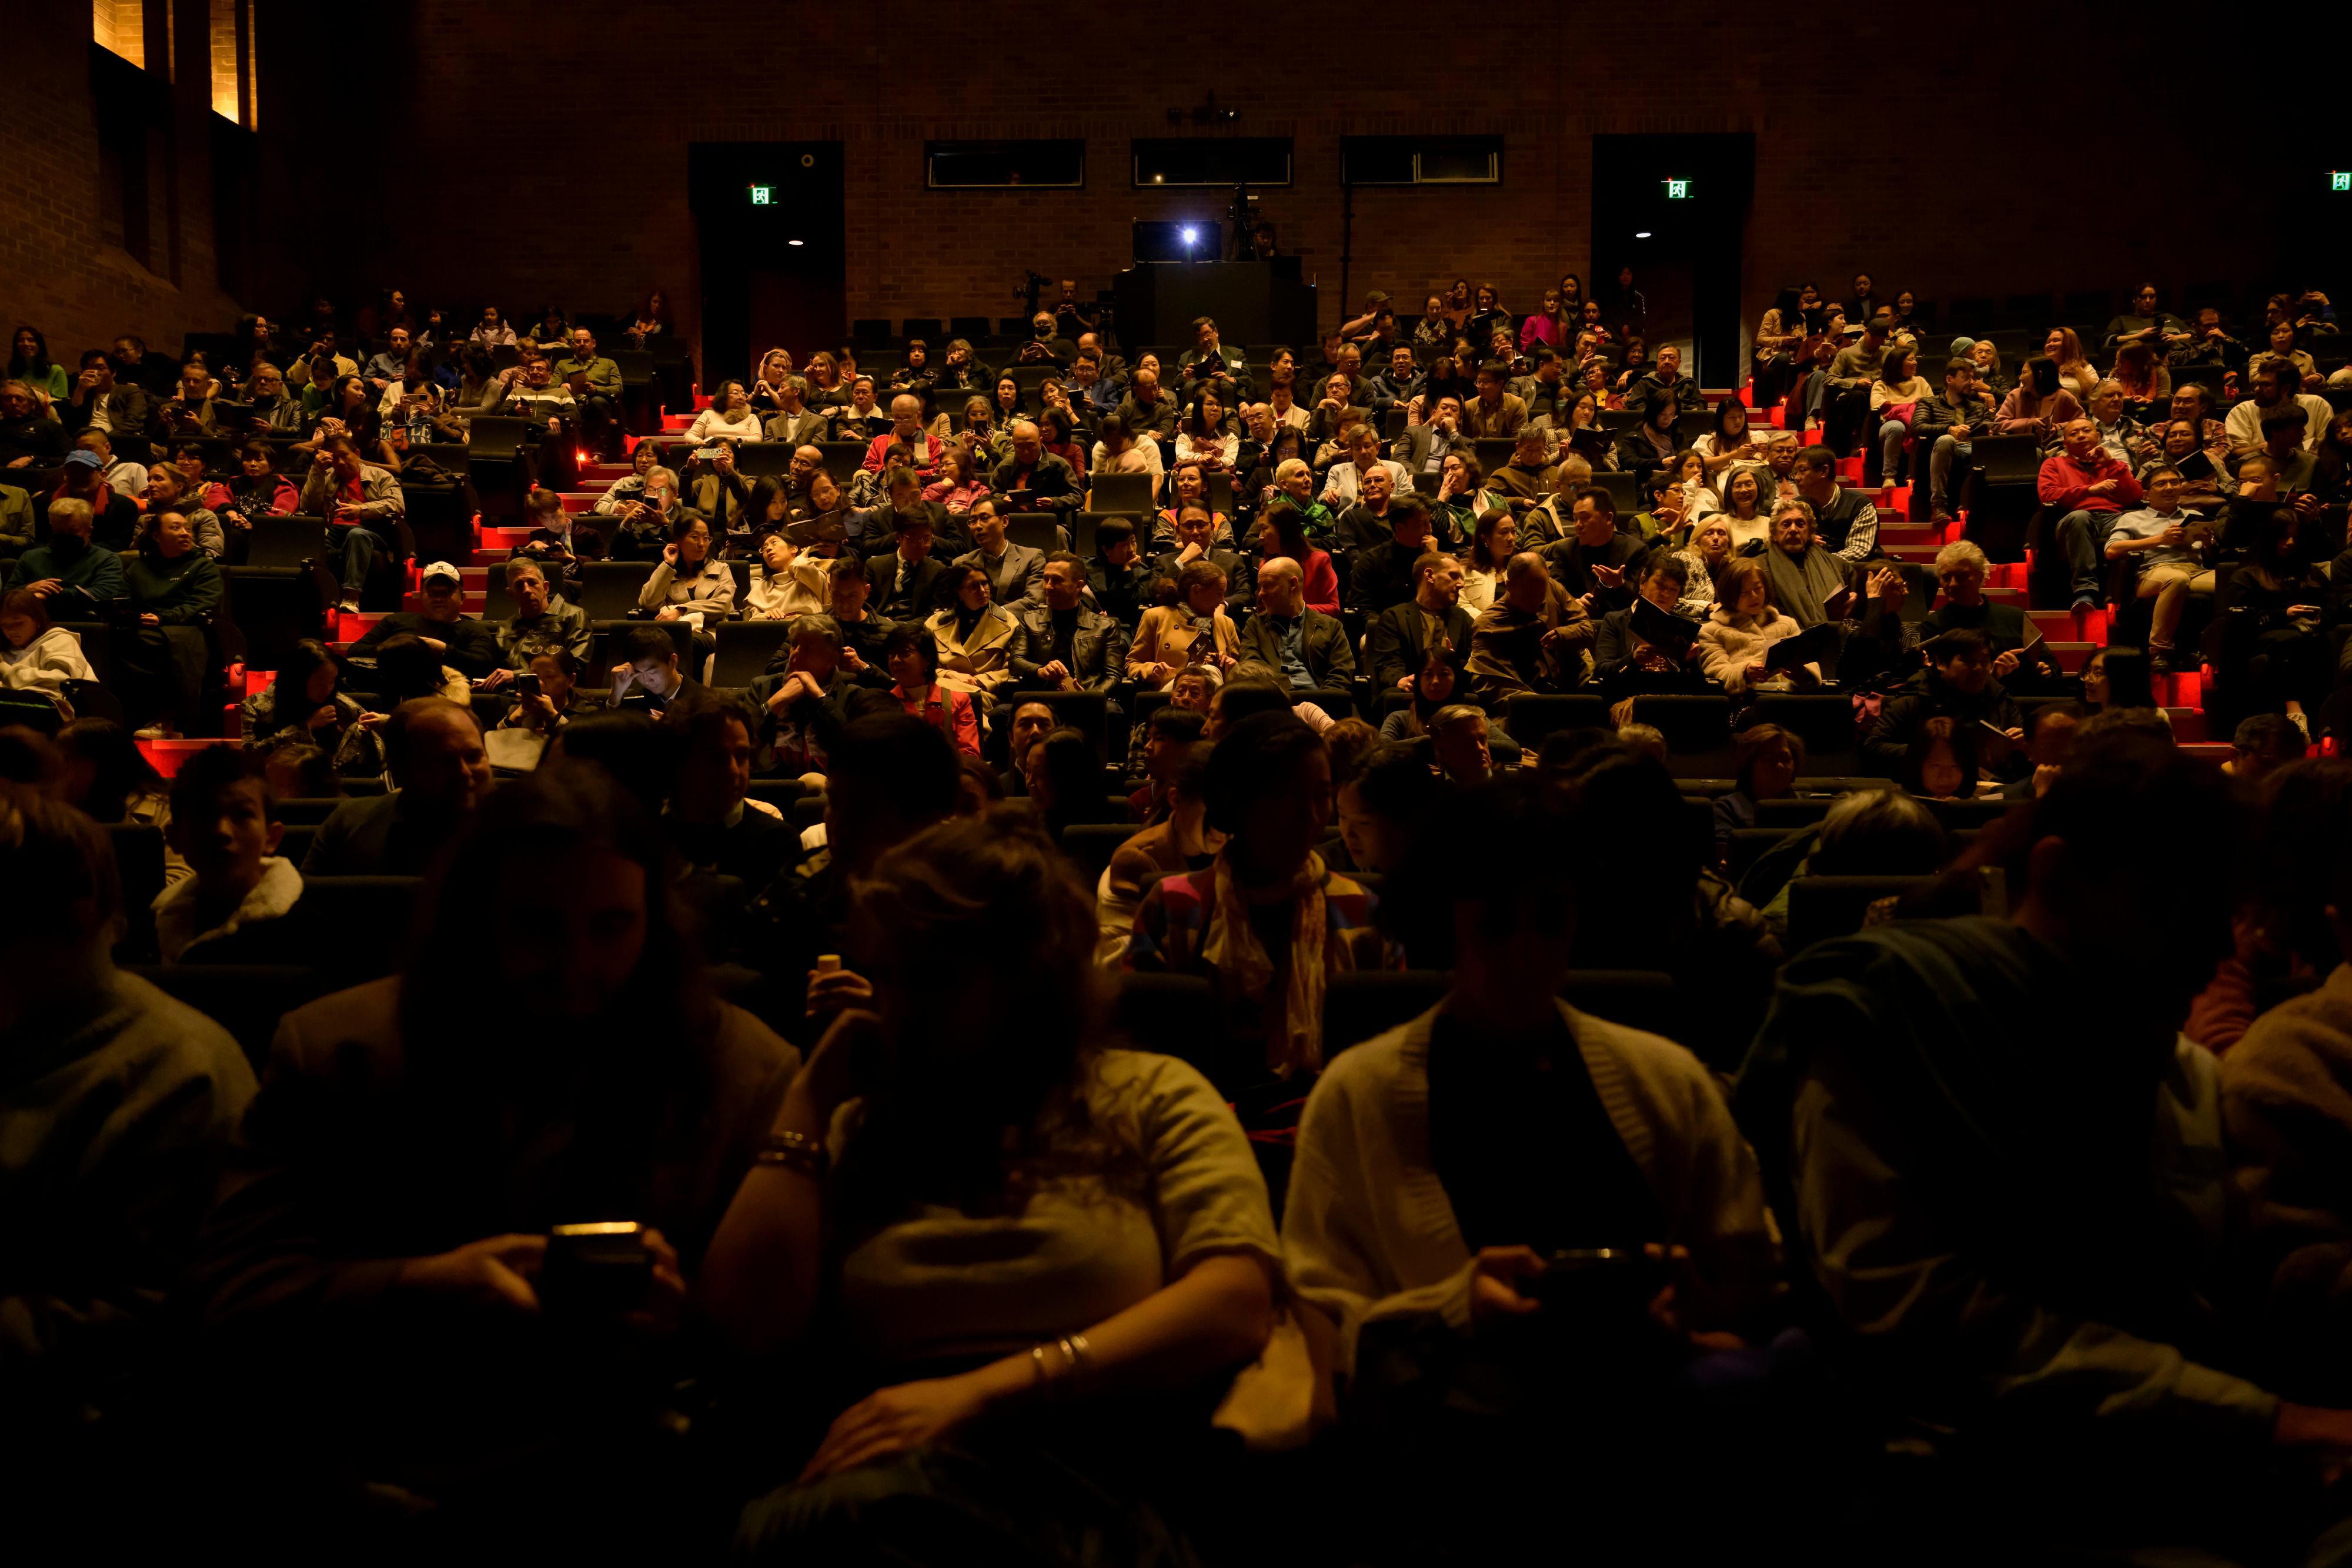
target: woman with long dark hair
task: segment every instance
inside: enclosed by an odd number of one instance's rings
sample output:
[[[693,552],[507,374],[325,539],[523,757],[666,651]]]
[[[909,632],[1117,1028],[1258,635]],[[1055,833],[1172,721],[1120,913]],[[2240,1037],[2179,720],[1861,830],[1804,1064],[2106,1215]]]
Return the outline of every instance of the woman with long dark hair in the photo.
[[[1995,416],[2002,434],[2032,434],[2045,449],[2056,444],[2056,432],[2082,415],[2082,405],[2063,383],[2058,362],[2045,356],[2035,356],[2021,366],[2018,383],[2007,394]]]
[[[289,1435],[279,1463],[326,1464],[465,1500],[463,1480],[551,1461],[572,1479],[647,1462],[637,1424],[652,1421],[677,1375],[670,1343],[709,1239],[757,1155],[799,1055],[753,1018],[716,997],[674,906],[672,859],[655,816],[599,766],[556,759],[489,794],[473,827],[418,901],[413,948],[400,974],[331,995],[287,1015],[260,1119],[249,1122],[188,1278],[205,1325],[232,1359],[258,1435]],[[559,1228],[593,1225],[601,1233],[550,1237]]]
[[[1178,1060],[1107,1047],[1093,904],[1026,808],[1005,805],[931,827],[886,852],[856,884],[851,946],[876,1009],[842,1012],[786,1092],[759,1165],[744,1178],[710,1249],[703,1299],[721,1332],[755,1353],[821,1335],[803,1364],[831,1373],[826,1427],[797,1480],[745,1510],[738,1553],[777,1560],[838,1561],[848,1552],[911,1560],[1057,1559],[1075,1532],[1113,1562],[1149,1561],[1151,1542],[1186,1557],[1209,1497],[1207,1412],[1236,1369],[1258,1355],[1271,1331],[1280,1253],[1254,1155],[1218,1089]],[[942,1270],[950,1256],[987,1263]]]
[[[1308,608],[1334,616],[1339,614],[1339,591],[1335,564],[1328,551],[1316,548],[1308,539],[1306,515],[1286,499],[1270,507],[1260,516],[1256,538],[1260,561],[1281,558],[1290,559],[1300,566],[1304,585],[1302,602]]]
[[[70,379],[63,366],[56,361],[49,353],[44,334],[28,325],[19,325],[13,333],[11,350],[5,379],[24,382],[27,386],[47,392],[52,402],[63,404],[71,393]]]

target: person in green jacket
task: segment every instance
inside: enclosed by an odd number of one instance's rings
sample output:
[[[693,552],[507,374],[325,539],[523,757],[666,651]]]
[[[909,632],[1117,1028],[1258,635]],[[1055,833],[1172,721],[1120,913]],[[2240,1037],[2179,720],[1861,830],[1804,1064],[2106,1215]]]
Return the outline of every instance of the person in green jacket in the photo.
[[[145,738],[177,737],[191,724],[210,653],[209,621],[222,602],[222,583],[216,562],[197,546],[191,522],[182,512],[171,509],[155,517],[123,565],[123,590],[138,615],[133,634],[116,640],[115,660],[127,711],[142,722],[137,735]]]
[[[69,496],[51,501],[48,517],[51,537],[48,544],[33,546],[18,557],[5,582],[8,589],[28,589],[45,601],[53,621],[100,620],[107,605],[122,595],[123,570],[117,553],[89,542],[96,518],[89,502]]]

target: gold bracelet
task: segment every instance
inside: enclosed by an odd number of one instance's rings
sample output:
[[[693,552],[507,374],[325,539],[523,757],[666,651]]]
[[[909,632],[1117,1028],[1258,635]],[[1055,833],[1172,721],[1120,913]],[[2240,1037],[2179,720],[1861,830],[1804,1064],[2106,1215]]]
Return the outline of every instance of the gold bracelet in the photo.
[[[819,1141],[796,1130],[772,1131],[763,1141],[755,1156],[755,1164],[780,1166],[820,1182],[824,1179],[829,1164],[828,1153]]]

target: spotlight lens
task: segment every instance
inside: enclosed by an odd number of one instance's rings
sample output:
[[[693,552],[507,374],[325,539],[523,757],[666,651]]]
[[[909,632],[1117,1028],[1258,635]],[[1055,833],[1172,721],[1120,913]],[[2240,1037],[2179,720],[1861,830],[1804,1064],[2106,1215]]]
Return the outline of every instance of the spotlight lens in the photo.
[[[1197,229],[1191,227],[1185,227],[1181,232],[1181,236],[1183,242],[1189,245],[1194,243],[1197,239]]]

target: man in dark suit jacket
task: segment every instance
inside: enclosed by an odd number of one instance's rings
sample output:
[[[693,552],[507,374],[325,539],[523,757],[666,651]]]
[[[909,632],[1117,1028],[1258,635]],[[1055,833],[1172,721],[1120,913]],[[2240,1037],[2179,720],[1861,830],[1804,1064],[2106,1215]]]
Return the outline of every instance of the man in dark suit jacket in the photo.
[[[1024,625],[1026,647],[1013,653],[1009,661],[1018,684],[1055,690],[1108,693],[1123,675],[1129,639],[1125,631],[1106,613],[1083,602],[1087,580],[1084,561],[1072,552],[1056,551],[1047,557],[1042,580],[1042,600],[1024,602],[1015,612]]]
[[[1348,604],[1371,617],[1396,604],[1412,600],[1416,591],[1414,563],[1429,549],[1430,517],[1426,504],[1417,496],[1407,496],[1391,502],[1387,514],[1391,534],[1390,540],[1353,552]]]
[[[1355,656],[1343,625],[1336,619],[1304,605],[1304,577],[1297,561],[1279,556],[1261,564],[1257,575],[1257,609],[1241,631],[1238,641],[1243,661],[1265,664],[1294,689],[1317,689],[1343,694],[1356,676]]]
[[[1410,601],[1390,607],[1370,622],[1365,642],[1374,690],[1409,689],[1417,674],[1433,656],[1462,673],[1469,653],[1475,618],[1458,604],[1465,570],[1457,559],[1432,552],[1420,557],[1415,564],[1415,594]]]
[[[930,554],[934,540],[931,531],[909,518],[898,533],[895,549],[871,556],[863,563],[870,586],[870,604],[875,612],[893,621],[923,621],[939,607],[940,585],[948,567]]]
[[[305,877],[363,875],[423,875],[445,846],[458,836],[491,785],[491,772],[479,726],[469,708],[437,696],[402,703],[383,728],[386,760],[396,793],[350,799],[335,808],[314,837],[301,866]]]

